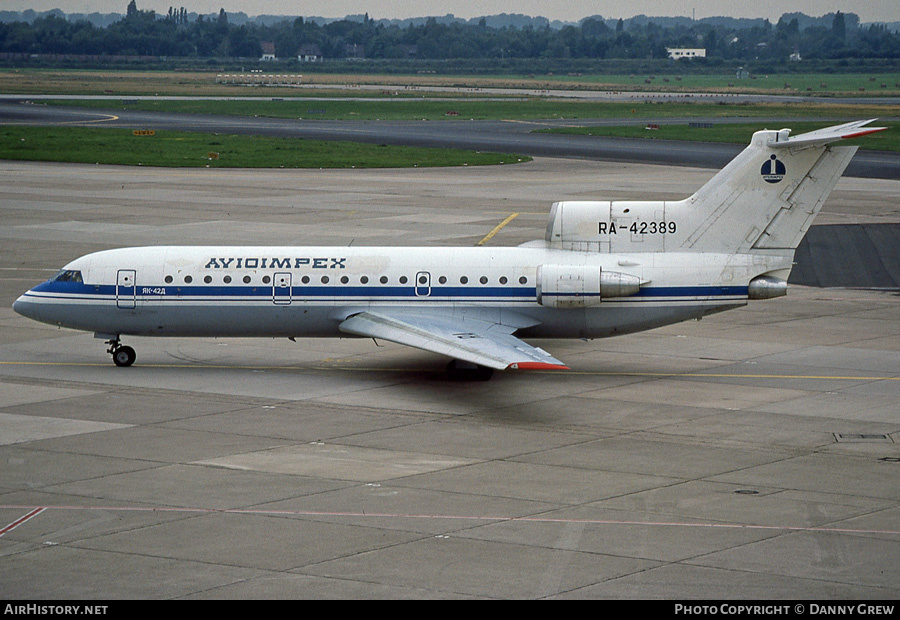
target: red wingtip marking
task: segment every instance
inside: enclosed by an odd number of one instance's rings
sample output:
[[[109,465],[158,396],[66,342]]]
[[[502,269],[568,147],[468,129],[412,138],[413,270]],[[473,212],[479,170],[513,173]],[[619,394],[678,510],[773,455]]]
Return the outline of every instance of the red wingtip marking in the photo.
[[[569,367],[560,364],[556,364],[537,362],[521,362],[511,364],[506,368],[510,369],[531,370],[569,370]]]
[[[881,127],[879,128],[873,128],[868,130],[846,135],[842,136],[843,139],[850,139],[855,138],[882,131],[887,129],[887,127]]]

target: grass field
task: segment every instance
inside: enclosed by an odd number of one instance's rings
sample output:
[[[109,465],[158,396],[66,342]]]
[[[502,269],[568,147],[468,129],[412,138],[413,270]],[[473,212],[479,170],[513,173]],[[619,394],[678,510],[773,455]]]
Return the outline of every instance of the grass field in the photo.
[[[180,100],[65,100],[47,101],[52,104],[105,109],[124,109],[180,113],[198,113],[281,118],[344,120],[510,120],[635,118],[660,120],[670,118],[732,118],[749,117],[758,118],[791,117],[860,119],[900,115],[900,105],[870,106],[842,104],[838,102],[734,104],[665,102],[613,103],[589,101],[531,98],[500,101],[493,100],[437,101],[429,99],[292,101],[264,99],[247,101],[207,100],[200,101]]]
[[[0,127],[0,159],[156,166],[167,167],[314,168],[352,168],[417,167],[508,164],[531,160],[523,156],[455,150],[373,145],[348,142],[330,142],[291,138],[282,139],[252,136],[218,135],[162,131],[149,135],[135,135],[131,130],[60,127],[18,127]]]
[[[382,96],[417,96],[416,91],[406,91],[406,87],[425,86],[457,87],[468,90],[459,96],[478,96],[478,88],[501,88],[697,92],[718,92],[815,95],[827,98],[851,96],[900,96],[900,71],[880,73],[801,73],[756,75],[738,80],[734,68],[724,68],[717,74],[685,75],[614,74],[470,76],[452,75],[339,75],[314,73],[303,76],[302,83],[326,90],[336,85],[363,84],[396,87]],[[191,71],[178,72],[29,69],[1,69],[0,74],[0,92],[37,94],[186,95],[235,95],[268,97],[286,96],[297,91],[289,87],[246,87],[216,83],[219,72]],[[264,68],[271,73],[299,74],[302,70],[274,67]],[[344,91],[340,96],[372,96],[372,91]]]
[[[348,120],[441,120],[452,122],[469,119],[523,121],[549,119],[571,120],[574,126],[545,131],[571,134],[680,140],[746,143],[754,130],[762,128],[761,120],[743,124],[730,121],[743,118],[768,119],[828,119],[818,122],[790,122],[795,133],[836,123],[834,119],[857,120],[900,115],[900,106],[877,106],[843,105],[832,102],[817,104],[734,104],[725,105],[708,103],[608,103],[532,99],[519,101],[464,101],[452,102],[395,100],[306,102],[288,101],[201,101],[135,100],[125,104],[119,102],[118,108],[157,112],[196,113],[281,118]],[[883,123],[893,129],[863,141],[862,146],[867,149],[900,151],[900,122]],[[578,126],[579,119],[645,119],[632,125],[614,127]],[[715,124],[712,129],[696,129],[683,122],[667,123],[669,119],[690,119],[730,119],[728,123]],[[54,104],[114,110],[108,100],[55,101]],[[650,123],[659,125],[659,130],[649,131],[643,128]],[[774,121],[780,129],[784,121]]]
[[[722,73],[715,75],[636,75],[570,76],[560,76],[558,84],[576,83],[585,87],[618,89],[636,91],[712,92],[799,95],[814,95],[825,98],[835,98],[851,96],[900,96],[900,71],[887,73],[852,73],[834,74],[818,73],[766,74],[738,78],[735,71],[723,69]],[[543,78],[550,84],[557,83],[553,78]]]
[[[810,123],[790,121],[794,134],[843,120],[900,117],[900,106],[889,103],[862,105],[841,102],[840,95],[900,94],[900,74],[796,74],[737,80],[728,72],[722,75],[648,76],[511,76],[484,78],[427,75],[383,76],[309,75],[303,82],[316,84],[316,90],[281,87],[245,87],[216,83],[216,73],[205,72],[33,70],[0,70],[0,93],[29,93],[38,102],[41,94],[105,95],[116,98],[51,102],[47,103],[109,110],[124,109],[181,113],[196,113],[277,118],[347,120],[424,120],[454,122],[469,120],[535,121],[549,119],[572,120],[572,127],[558,131],[595,135],[745,143],[764,121],[735,125],[733,119],[809,119]],[[0,158],[176,166],[297,167],[364,167],[472,165],[518,162],[520,157],[465,152],[262,138],[161,133],[149,140],[107,130],[58,130],[13,135],[5,128],[0,146]],[[820,94],[822,99],[793,103],[731,103],[669,102],[614,103],[543,97],[488,98],[479,89],[488,87],[653,90],[684,92],[752,92]],[[887,121],[891,130],[862,141],[863,148],[900,151],[900,123]],[[137,99],[142,95],[242,96],[252,100],[193,100]],[[580,121],[588,119],[635,120],[629,127],[578,127]],[[454,98],[416,88],[447,85],[461,89]],[[364,84],[390,85],[386,90],[335,89],[339,85]],[[713,129],[690,129],[685,119],[713,119]],[[290,98],[315,96],[318,100],[297,101]],[[649,123],[660,125],[658,130],[643,129]],[[208,153],[218,153],[218,159],[207,158]],[[729,123],[716,123],[716,119],[730,119]],[[780,128],[786,122],[772,120]]]

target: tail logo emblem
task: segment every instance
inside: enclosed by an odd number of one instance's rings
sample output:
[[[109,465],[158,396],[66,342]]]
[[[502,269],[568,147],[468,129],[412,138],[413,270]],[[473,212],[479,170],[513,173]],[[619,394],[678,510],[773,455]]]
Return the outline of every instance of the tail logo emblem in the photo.
[[[777,159],[776,155],[772,154],[769,161],[764,162],[760,171],[763,180],[769,183],[779,183],[784,177],[786,172],[786,168],[783,162]]]

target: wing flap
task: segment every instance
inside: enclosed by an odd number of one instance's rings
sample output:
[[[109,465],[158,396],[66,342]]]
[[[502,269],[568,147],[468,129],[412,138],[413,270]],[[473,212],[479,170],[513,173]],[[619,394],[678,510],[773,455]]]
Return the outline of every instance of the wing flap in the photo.
[[[512,335],[510,327],[478,319],[447,316],[436,313],[371,312],[367,311],[349,317],[340,324],[339,329],[343,332],[359,336],[377,338],[433,352],[494,369],[518,368],[523,369],[568,369],[565,365],[541,349],[528,344]]]

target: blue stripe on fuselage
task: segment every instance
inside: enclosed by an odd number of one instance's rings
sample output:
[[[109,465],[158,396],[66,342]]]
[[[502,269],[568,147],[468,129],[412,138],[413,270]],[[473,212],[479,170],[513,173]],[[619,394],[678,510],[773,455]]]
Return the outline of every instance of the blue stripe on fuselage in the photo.
[[[416,286],[355,286],[336,284],[320,286],[292,286],[289,295],[292,301],[322,298],[394,299],[399,298],[424,299],[509,299],[519,301],[535,299],[537,290],[532,287],[462,287],[432,286],[428,295],[416,295]],[[135,287],[136,298],[143,301],[156,301],[177,300],[186,297],[224,301],[228,298],[238,297],[268,299],[282,297],[289,298],[286,289],[274,289],[271,284],[255,286],[239,285],[197,285],[193,286],[149,285]],[[748,286],[694,286],[674,287],[643,287],[632,298],[679,298],[744,297],[748,296]],[[113,285],[97,285],[69,282],[48,282],[33,287],[28,294],[34,297],[42,297],[41,293],[50,293],[54,297],[63,296],[84,299],[116,296],[117,287]],[[557,296],[576,296],[562,293]],[[618,300],[628,298],[612,298]]]

